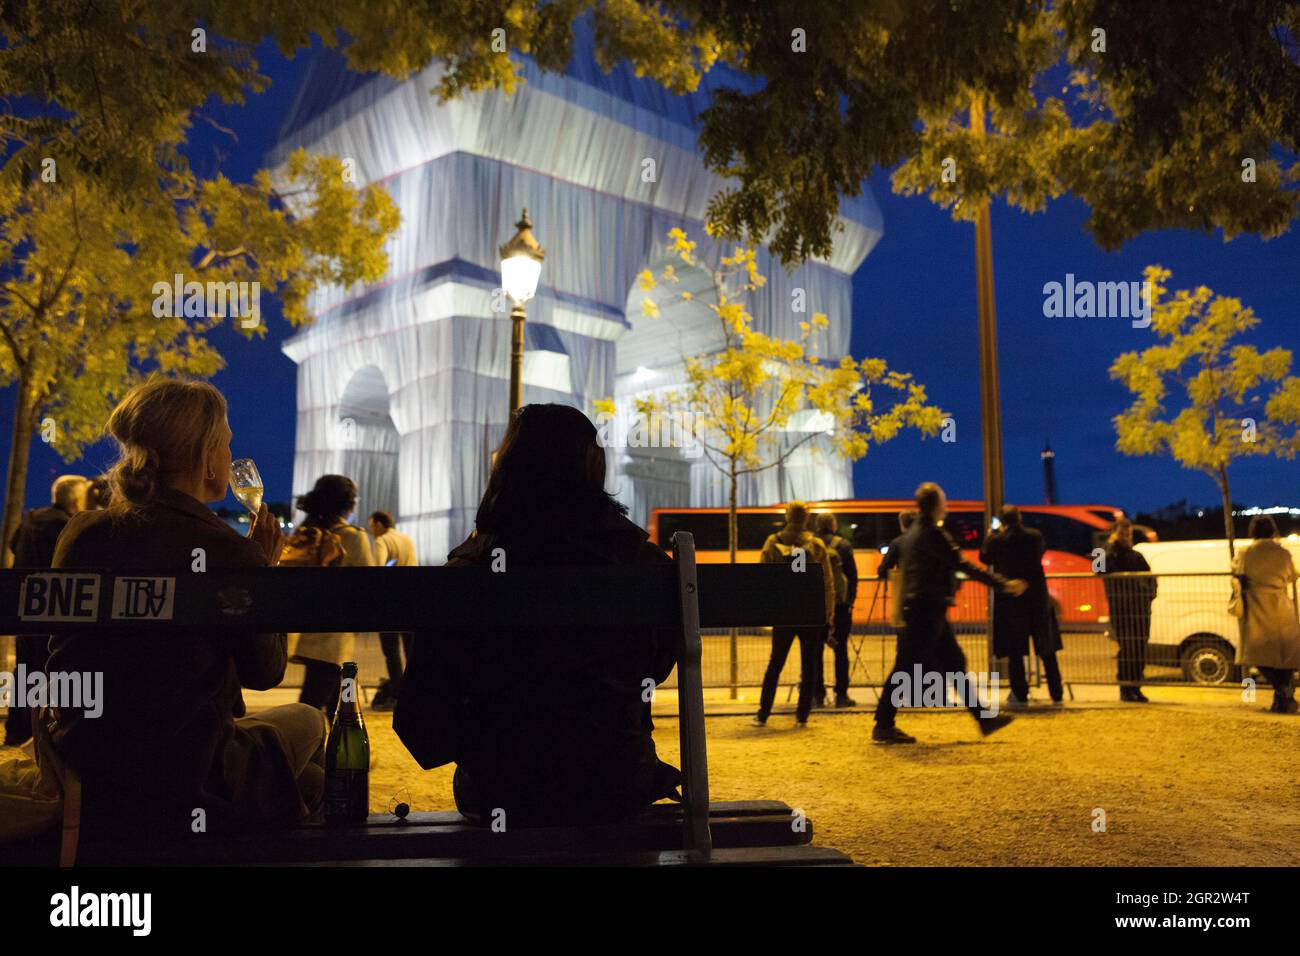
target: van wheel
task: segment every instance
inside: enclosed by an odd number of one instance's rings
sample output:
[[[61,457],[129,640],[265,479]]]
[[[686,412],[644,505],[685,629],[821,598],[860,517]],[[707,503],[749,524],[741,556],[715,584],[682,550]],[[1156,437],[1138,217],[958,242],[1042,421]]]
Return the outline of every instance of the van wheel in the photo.
[[[1184,646],[1181,656],[1181,666],[1186,679],[1195,683],[1205,685],[1218,685],[1235,680],[1234,674],[1239,672],[1234,663],[1235,654],[1231,646],[1220,638],[1209,636],[1189,640]]]

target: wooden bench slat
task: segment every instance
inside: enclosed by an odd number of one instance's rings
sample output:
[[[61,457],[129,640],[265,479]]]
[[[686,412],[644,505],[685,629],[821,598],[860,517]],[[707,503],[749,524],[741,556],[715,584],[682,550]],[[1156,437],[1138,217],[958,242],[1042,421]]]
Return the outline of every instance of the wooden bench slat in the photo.
[[[419,811],[409,813],[405,819],[401,820],[389,814],[370,814],[366,827],[395,827],[463,825],[466,821],[457,811]],[[716,801],[709,804],[710,817],[738,817],[780,814],[790,815],[792,808],[782,801],[768,800],[752,801]],[[642,819],[651,819],[661,815],[671,817],[680,824],[681,805],[672,803],[658,803],[646,809]],[[290,832],[315,828],[312,826],[305,826]]]
[[[207,840],[201,837],[168,847],[150,848],[121,843],[85,845],[80,858],[85,863],[151,863],[174,864],[295,863],[331,860],[415,857],[481,857],[488,859],[560,852],[626,852],[677,849],[681,848],[681,818],[662,814],[655,822],[621,826],[529,828],[499,834],[464,822],[454,825],[300,829],[282,834]],[[727,847],[799,845],[812,841],[812,825],[795,832],[788,812],[764,815],[710,817],[710,829],[716,846]]]
[[[109,574],[96,569],[46,571],[0,570],[0,633],[32,633],[50,629],[73,631],[104,626],[163,627],[179,622],[188,628],[229,630],[238,627],[262,631],[410,631],[418,634],[429,628],[517,629],[526,637],[542,622],[557,629],[594,628],[627,624],[633,606],[637,623],[677,630],[681,625],[675,565],[556,568],[518,568],[499,574],[483,568],[266,568],[196,573],[168,571]],[[781,565],[698,565],[701,627],[792,625],[825,621],[820,567],[797,575]],[[52,574],[95,579],[98,591],[95,618],[54,622],[22,620],[22,588],[28,576]],[[166,620],[112,619],[115,579],[171,578],[171,610]]]
[[[668,850],[627,853],[533,855],[526,858],[486,860],[442,857],[421,859],[324,861],[300,864],[315,867],[461,867],[485,865],[501,865],[506,862],[513,866],[660,866],[677,867],[682,866],[765,867],[853,866],[851,858],[839,851],[824,847],[800,845],[783,847],[717,848],[704,860],[682,850]]]

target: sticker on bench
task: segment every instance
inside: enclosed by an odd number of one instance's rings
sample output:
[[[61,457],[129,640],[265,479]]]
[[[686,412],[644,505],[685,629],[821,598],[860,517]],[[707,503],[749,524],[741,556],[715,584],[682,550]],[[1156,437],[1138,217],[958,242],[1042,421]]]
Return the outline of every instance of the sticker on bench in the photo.
[[[87,621],[94,622],[98,616],[100,577],[95,575],[68,573],[40,573],[29,575],[24,579],[19,600],[19,619],[25,621],[66,622]]]
[[[173,614],[176,578],[172,577],[119,577],[115,578],[111,618],[137,620],[172,620]]]

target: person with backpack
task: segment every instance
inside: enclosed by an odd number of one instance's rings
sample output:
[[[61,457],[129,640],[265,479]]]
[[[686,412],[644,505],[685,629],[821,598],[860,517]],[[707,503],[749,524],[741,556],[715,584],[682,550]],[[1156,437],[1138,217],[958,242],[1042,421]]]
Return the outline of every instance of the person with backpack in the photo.
[[[763,681],[759,711],[754,720],[755,724],[764,725],[771,712],[780,675],[794,640],[800,640],[801,676],[795,723],[801,727],[806,726],[814,696],[814,688],[820,669],[820,662],[826,638],[827,624],[773,627],[771,655]],[[821,566],[827,620],[833,619],[836,597],[834,571],[828,550],[818,537],[808,530],[809,513],[806,504],[795,501],[786,506],[786,522],[780,531],[769,536],[763,546],[760,557],[762,563],[789,565],[793,568]]]
[[[285,543],[279,562],[280,566],[365,567],[374,565],[369,539],[363,530],[349,524],[346,519],[356,507],[357,486],[349,477],[338,475],[324,475],[319,478],[311,491],[297,499],[297,508],[307,516]],[[352,659],[355,635],[348,632],[289,634],[290,660],[304,665],[305,673],[299,701],[321,710],[332,720],[337,706],[341,687],[341,669],[343,662]]]
[[[824,512],[816,515],[815,528],[818,538],[826,547],[832,562],[836,595],[830,643],[834,653],[835,683],[835,708],[855,707],[856,702],[849,695],[849,639],[852,622],[852,611],[858,587],[858,574],[852,545],[838,534],[838,518],[832,513]],[[823,671],[824,663],[819,655],[818,676],[814,693],[814,702],[825,706],[826,690]]]

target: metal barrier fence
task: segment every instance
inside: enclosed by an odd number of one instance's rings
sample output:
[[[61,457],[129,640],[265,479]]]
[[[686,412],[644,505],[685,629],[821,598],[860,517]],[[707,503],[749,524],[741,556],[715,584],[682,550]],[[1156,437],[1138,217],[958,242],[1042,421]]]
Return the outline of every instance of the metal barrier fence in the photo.
[[[1220,685],[1237,684],[1243,676],[1235,662],[1240,620],[1228,612],[1231,574],[1190,573],[1182,574],[1048,574],[1048,590],[1059,605],[1062,650],[1056,656],[1066,683],[1117,683],[1117,643],[1107,599],[1106,578],[1120,603],[1131,605],[1145,580],[1156,584],[1145,645],[1145,683]],[[897,639],[890,622],[890,606],[894,598],[883,581],[861,580],[854,629],[849,642],[851,687],[883,686],[894,661]],[[988,671],[990,652],[987,593],[981,586],[965,585],[958,592],[958,604],[950,614],[970,671]],[[754,687],[761,684],[770,656],[771,632],[740,633],[736,643],[737,687]],[[707,631],[704,637],[703,672],[705,687],[724,688],[732,686],[730,636],[724,631]],[[781,674],[780,686],[789,689],[798,685],[800,667],[797,647],[791,650]],[[834,683],[833,651],[825,650],[823,673],[828,690]],[[1028,668],[1032,685],[1042,683],[1041,665],[1031,650]],[[1300,596],[1292,586],[1292,604],[1300,608]],[[1144,630],[1139,617],[1134,627]],[[974,602],[984,593],[983,605]]]
[[[1151,610],[1144,682],[1234,685],[1243,677],[1234,662],[1239,620],[1227,612],[1232,576],[1228,574],[1112,575],[1112,589],[1128,581],[1155,579],[1157,587]],[[1066,683],[1117,683],[1117,643],[1112,637],[1103,576],[1088,574],[1048,575],[1049,590],[1061,606],[1063,650],[1057,656]],[[890,604],[894,597],[884,583],[865,578],[860,584],[859,613],[850,639],[851,687],[883,686],[895,659],[896,637],[890,622]],[[703,679],[705,688],[759,687],[771,654],[770,631],[749,629],[736,638],[736,679],[733,683],[731,641],[727,631],[705,631],[703,639]],[[988,671],[989,641],[987,610],[973,603],[984,589],[969,584],[959,589],[958,604],[951,616],[970,671]],[[387,673],[376,635],[360,635],[354,652],[363,682],[372,687]],[[780,676],[780,686],[788,690],[798,685],[800,667],[798,647],[792,648]],[[824,676],[828,689],[834,685],[834,654],[828,647],[824,654]],[[301,684],[302,668],[291,664],[283,684],[293,686]],[[1031,685],[1041,683],[1041,668],[1031,652],[1029,666]],[[0,646],[0,665],[5,665],[7,648]],[[676,687],[675,671],[664,686]],[[1300,605],[1293,585],[1292,602]]]

